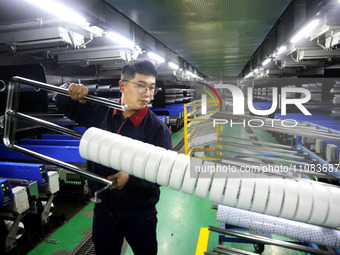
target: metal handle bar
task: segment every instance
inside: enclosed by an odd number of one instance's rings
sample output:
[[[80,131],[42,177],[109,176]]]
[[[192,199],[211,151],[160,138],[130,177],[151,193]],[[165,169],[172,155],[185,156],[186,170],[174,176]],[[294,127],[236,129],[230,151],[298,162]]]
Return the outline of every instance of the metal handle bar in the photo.
[[[43,89],[49,91],[50,91],[67,96],[69,96],[68,90],[63,88],[62,88],[52,85],[40,82],[25,78],[17,76],[13,76],[15,77],[12,77],[9,83],[9,87],[12,86],[18,85],[18,83],[21,83]],[[127,105],[111,101],[111,100],[105,98],[89,95],[88,95],[83,98],[87,101],[119,110],[124,111],[127,109]]]
[[[9,81],[7,100],[5,113],[4,130],[3,142],[6,147],[24,154],[61,167],[78,174],[102,183],[108,186],[114,185],[114,182],[96,174],[89,172],[78,167],[33,151],[26,149],[15,144],[16,124],[18,118],[35,123],[52,130],[73,136],[77,138],[81,138],[82,134],[78,132],[70,130],[66,128],[47,121],[18,112],[17,112],[19,103],[20,83],[26,84],[68,96],[68,91],[64,89],[47,84],[19,77],[14,77]],[[123,105],[107,100],[108,99],[92,96],[88,96],[83,99],[85,99],[95,103],[122,110],[127,108]]]

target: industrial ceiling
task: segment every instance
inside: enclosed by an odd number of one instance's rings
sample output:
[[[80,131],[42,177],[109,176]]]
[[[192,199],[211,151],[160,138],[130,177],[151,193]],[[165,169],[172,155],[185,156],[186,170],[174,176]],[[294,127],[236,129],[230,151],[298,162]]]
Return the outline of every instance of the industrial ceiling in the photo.
[[[134,0],[105,0],[139,25],[207,76],[216,78],[237,77],[252,55],[262,42],[292,0],[257,0],[253,1],[245,0],[170,0],[163,1],[155,0],[146,0],[142,1]]]
[[[51,13],[51,8],[43,9],[31,3],[35,0],[0,0],[0,66],[34,63],[42,64],[49,75],[64,75],[73,76],[92,75],[100,78],[119,74],[119,70],[123,64],[131,58],[144,57],[151,51],[165,58],[165,63],[159,65],[159,73],[164,73],[188,80],[186,71],[199,75],[189,80],[198,80],[198,76],[211,81],[249,77],[251,78],[277,76],[303,76],[313,72],[323,76],[322,68],[339,65],[340,25],[339,11],[340,7],[339,0],[190,0],[139,0],[58,0],[57,2],[77,12],[86,19],[86,25],[73,24],[74,15],[65,15],[61,18]],[[290,38],[316,17],[318,20],[317,29],[297,43],[290,43]],[[109,40],[108,32],[117,33],[134,42],[133,48]],[[166,64],[171,61],[181,68],[175,72]],[[288,46],[281,56],[276,53],[281,45]],[[272,61],[264,68],[261,63],[268,58]],[[35,1],[41,4],[48,1]]]

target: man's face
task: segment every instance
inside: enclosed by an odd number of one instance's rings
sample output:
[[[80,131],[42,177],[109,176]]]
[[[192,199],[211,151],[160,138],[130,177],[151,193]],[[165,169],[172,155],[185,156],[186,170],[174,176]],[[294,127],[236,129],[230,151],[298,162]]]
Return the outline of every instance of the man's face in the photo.
[[[156,85],[156,80],[154,76],[149,76],[136,73],[134,78],[128,81],[122,81],[122,79],[119,83],[121,90],[122,93],[124,93],[123,100],[122,104],[123,103],[128,105],[128,110],[135,111],[137,111],[144,108],[149,104],[153,97],[153,95],[148,88],[145,93],[140,93],[138,84],[140,84],[146,87],[150,88],[154,88]]]

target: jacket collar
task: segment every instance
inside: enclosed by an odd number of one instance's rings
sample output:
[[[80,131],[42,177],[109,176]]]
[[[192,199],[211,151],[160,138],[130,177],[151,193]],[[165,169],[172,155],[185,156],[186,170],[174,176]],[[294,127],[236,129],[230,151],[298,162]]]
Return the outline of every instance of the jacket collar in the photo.
[[[148,109],[147,105],[146,107],[138,111],[132,115],[127,118],[130,119],[136,128],[140,123],[141,123],[145,116],[148,110]],[[122,115],[122,112],[120,110],[114,109],[112,117],[116,115]]]

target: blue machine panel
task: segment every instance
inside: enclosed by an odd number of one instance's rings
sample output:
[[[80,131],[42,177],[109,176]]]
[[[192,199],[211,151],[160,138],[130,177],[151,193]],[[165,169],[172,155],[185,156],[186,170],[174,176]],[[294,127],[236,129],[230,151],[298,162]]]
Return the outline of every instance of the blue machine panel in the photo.
[[[48,176],[47,171],[45,167],[45,165],[41,164],[25,163],[7,162],[0,162],[0,176],[2,177],[20,179],[30,180],[37,181],[39,187],[40,186],[45,185],[48,181]]]
[[[66,140],[62,139],[60,140],[54,139],[21,139],[19,143],[19,144],[24,145],[48,145],[53,146],[51,145],[64,146],[79,146],[80,142],[80,140]]]
[[[42,134],[41,137],[43,139],[48,139],[65,140],[80,140],[72,136],[64,134]]]
[[[6,179],[1,179],[0,177],[0,206],[4,206],[8,204],[12,201],[13,197],[12,189],[10,184],[8,180]]]
[[[35,145],[19,145],[22,147],[27,149],[65,162],[76,163],[86,163],[86,160],[82,158],[79,153],[79,146],[57,146]],[[28,161],[37,161],[37,159],[20,153],[9,149],[2,144],[0,146],[0,159],[5,160]]]

